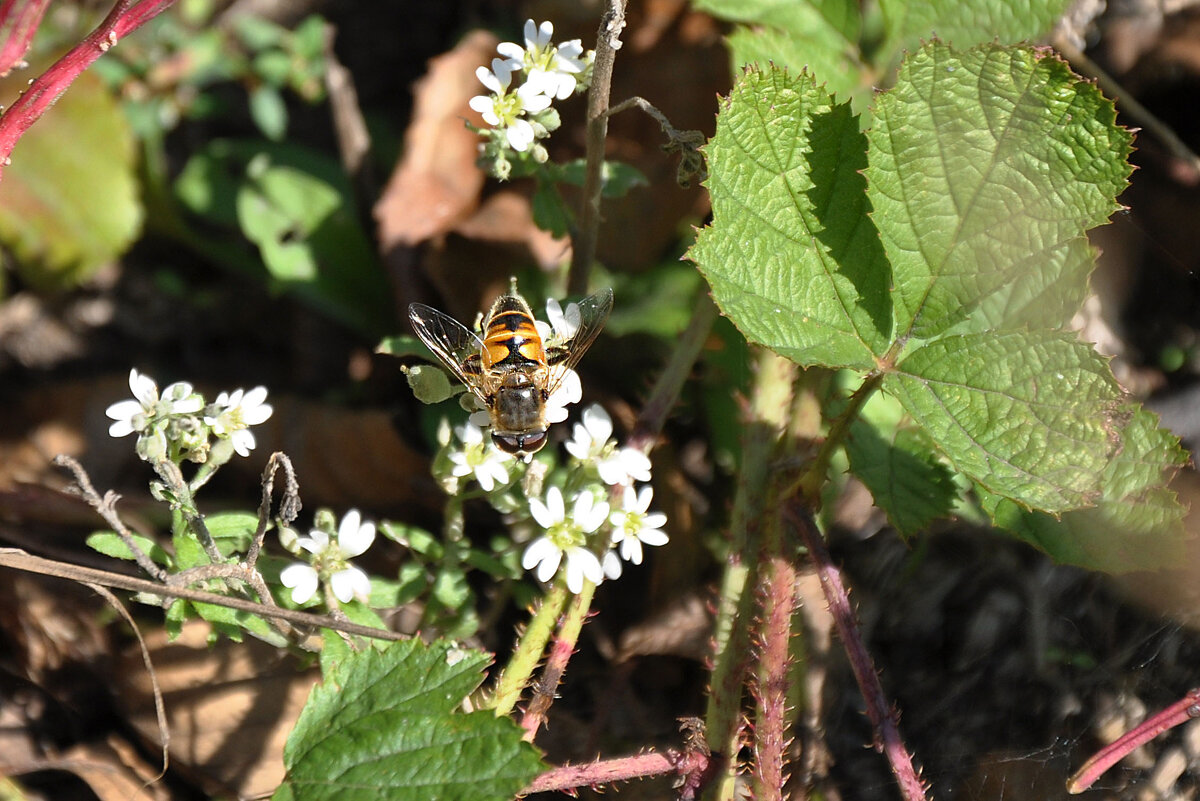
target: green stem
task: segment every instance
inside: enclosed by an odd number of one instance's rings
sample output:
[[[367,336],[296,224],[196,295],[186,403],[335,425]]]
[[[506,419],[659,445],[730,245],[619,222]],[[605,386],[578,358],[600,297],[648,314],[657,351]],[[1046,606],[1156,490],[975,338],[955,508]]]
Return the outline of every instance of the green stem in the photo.
[[[797,481],[780,496],[786,499],[800,492],[807,507],[815,512],[821,508],[821,491],[825,484],[832,457],[843,444],[848,434],[850,426],[857,418],[863,406],[882,382],[883,372],[872,372],[852,395],[845,409],[834,421],[817,455]]]
[[[764,516],[773,454],[787,421],[796,369],[794,364],[764,349],[759,355],[749,417],[743,437],[743,455],[731,521],[729,549],[715,624],[715,643],[710,695],[706,712],[707,737],[714,750],[727,758],[722,775],[710,787],[708,798],[726,800],[734,798],[737,775],[738,728],[741,717],[742,690],[746,674],[755,599],[752,589],[757,583],[760,526]]]
[[[526,740],[532,742],[554,699],[566,667],[587,617],[594,594],[596,585],[585,580],[581,592],[571,598],[549,654],[540,679],[536,685],[533,697],[521,722]]]
[[[498,680],[492,698],[483,705],[492,707],[497,717],[509,714],[518,701],[546,647],[556,622],[566,603],[569,593],[565,585],[565,580],[560,577],[545,596],[526,629],[520,636],[517,647]]]

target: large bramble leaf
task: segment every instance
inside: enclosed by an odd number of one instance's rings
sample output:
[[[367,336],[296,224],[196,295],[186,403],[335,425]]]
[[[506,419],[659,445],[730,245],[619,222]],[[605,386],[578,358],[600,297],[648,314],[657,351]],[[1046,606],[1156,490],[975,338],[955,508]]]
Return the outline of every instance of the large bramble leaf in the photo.
[[[1067,512],[1058,520],[1044,513],[1023,509],[1013,502],[976,488],[983,506],[995,522],[1059,560],[1097,570],[1115,573],[1157,568],[1176,563],[1184,556],[1183,523],[1184,510],[1172,490],[1162,485],[1188,459],[1175,436],[1159,428],[1153,414],[1137,407],[1121,433],[1122,451],[1108,464],[1101,477],[1101,496],[1094,507]]]
[[[934,36],[960,49],[992,41],[1013,42],[1036,39],[1045,35],[1062,15],[1070,0],[879,0],[888,37],[884,52],[893,53]]]
[[[1068,334],[1019,331],[947,337],[915,350],[884,377],[883,389],[897,397],[914,420],[925,429],[957,469],[991,491],[1030,507],[1056,512],[1091,505],[1100,495],[1100,475],[1119,447],[1118,390],[1105,362],[1088,346]]]
[[[481,681],[490,656],[480,651],[464,650],[443,639],[426,646],[418,640],[391,643],[384,649],[369,648],[332,661],[321,685],[315,688],[283,752],[288,773],[276,797],[306,801],[329,799],[385,801],[508,801],[541,770],[541,762],[534,748],[521,740],[521,730],[512,721],[485,710],[466,714],[454,711]]]
[[[872,212],[893,270],[895,314],[898,336],[934,337],[965,317],[983,298],[1019,277],[1020,271],[1036,267],[1120,208],[1114,198],[1127,185],[1131,133],[1116,126],[1114,106],[1093,85],[1079,80],[1061,60],[1045,51],[987,45],[961,54],[937,42],[921,48],[902,67],[894,88],[878,97],[867,174]]]
[[[747,337],[801,364],[871,368],[890,342],[891,326],[888,293],[889,269],[875,229],[867,215],[864,179],[866,141],[847,105],[835,105],[809,75],[791,76],[782,70],[747,70],[722,108],[716,134],[706,148],[713,219],[688,254],[707,278],[719,307]]]

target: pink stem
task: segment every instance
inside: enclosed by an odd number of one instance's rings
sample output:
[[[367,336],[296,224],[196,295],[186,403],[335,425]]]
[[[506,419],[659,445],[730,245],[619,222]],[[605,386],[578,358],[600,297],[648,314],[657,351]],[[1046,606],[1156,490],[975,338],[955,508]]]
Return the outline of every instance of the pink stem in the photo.
[[[578,788],[609,784],[613,782],[669,774],[682,777],[678,798],[692,800],[710,772],[713,760],[706,750],[689,748],[684,754],[674,751],[644,753],[639,755],[576,765],[567,765],[552,769],[539,776],[518,795],[552,791],[572,791]]]
[[[756,729],[756,771],[760,785],[757,797],[761,801],[776,801],[783,798],[787,737],[787,710],[789,675],[791,623],[795,609],[794,596],[797,576],[795,567],[783,554],[773,554],[762,571],[763,617],[758,674],[758,693],[759,711]],[[778,535],[769,539],[778,540]]]
[[[798,530],[814,562],[840,638],[849,658],[854,675],[866,702],[866,711],[876,733],[876,749],[885,752],[905,801],[914,801],[927,798],[924,786],[918,776],[909,753],[900,736],[895,712],[887,700],[875,668],[863,642],[839,569],[835,565],[810,515],[800,500],[791,500],[785,508],[785,515]]]
[[[112,10],[100,25],[79,44],[63,56],[34,81],[0,117],[0,178],[3,173],[3,167],[8,165],[13,148],[25,132],[66,90],[75,79],[98,58],[121,39],[171,5],[175,0],[117,0]]]
[[[1075,794],[1085,791],[1105,772],[1135,749],[1153,739],[1160,734],[1191,719],[1200,717],[1200,687],[1191,690],[1180,700],[1145,721],[1093,755],[1067,782],[1068,793]]]
[[[0,5],[0,32],[3,32],[4,40],[0,48],[0,76],[7,76],[10,71],[21,63],[31,44],[34,35],[42,19],[49,0],[5,0]]]

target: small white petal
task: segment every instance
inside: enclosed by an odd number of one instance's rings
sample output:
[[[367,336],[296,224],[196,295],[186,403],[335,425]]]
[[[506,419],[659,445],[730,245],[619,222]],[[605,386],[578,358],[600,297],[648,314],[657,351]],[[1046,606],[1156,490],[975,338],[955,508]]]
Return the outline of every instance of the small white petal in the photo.
[[[481,429],[490,425],[491,421],[490,411],[485,410],[480,410],[472,413],[469,417],[469,421],[474,425],[481,428]]]
[[[597,443],[604,443],[611,437],[613,429],[612,419],[603,407],[598,404],[592,404],[582,412],[582,423],[592,437]]]
[[[246,429],[239,429],[231,434],[231,440],[236,453],[241,456],[247,457],[256,445],[256,440],[252,432]]]
[[[506,137],[512,149],[518,152],[525,152],[534,141],[534,132],[532,127],[526,120],[516,120],[506,129]]]
[[[376,530],[373,522],[362,522],[360,513],[355,509],[351,509],[344,517],[339,527],[338,538],[338,544],[343,556],[347,558],[352,558],[360,555],[368,549],[375,539]]]
[[[311,529],[308,537],[301,537],[297,540],[297,544],[302,548],[310,553],[316,554],[324,551],[327,549],[329,542],[328,534],[324,531],[319,529]]]
[[[508,59],[523,62],[525,57],[525,50],[519,45],[513,42],[503,42],[497,45],[496,49],[498,53]]]
[[[643,554],[640,540],[635,537],[624,537],[620,544],[620,549],[622,557],[633,564],[638,565],[642,564]]]
[[[284,568],[279,577],[283,585],[292,589],[292,599],[294,603],[303,604],[313,597],[316,592],[318,584],[318,576],[315,570],[307,564],[296,563]]]
[[[158,389],[155,381],[147,375],[141,374],[135,369],[131,369],[129,380],[129,386],[136,399],[144,406],[152,406],[158,399]]]
[[[124,437],[136,430],[133,426],[130,420],[119,420],[110,426],[109,431],[109,436],[116,438]]]
[[[638,534],[638,540],[643,544],[655,547],[665,545],[669,540],[668,534],[656,528],[643,528]]]
[[[621,559],[615,550],[611,549],[604,554],[602,561],[602,567],[604,575],[606,579],[615,580],[621,576],[623,569]]]
[[[592,552],[581,546],[575,546],[567,549],[567,580],[568,588],[572,593],[577,594],[582,590],[582,581],[585,577],[594,584],[598,584],[603,580],[604,574],[599,560]]]
[[[330,576],[330,587],[335,597],[342,603],[347,603],[356,598],[365,602],[369,598],[371,589],[369,578],[365,572],[355,566],[350,566]]]

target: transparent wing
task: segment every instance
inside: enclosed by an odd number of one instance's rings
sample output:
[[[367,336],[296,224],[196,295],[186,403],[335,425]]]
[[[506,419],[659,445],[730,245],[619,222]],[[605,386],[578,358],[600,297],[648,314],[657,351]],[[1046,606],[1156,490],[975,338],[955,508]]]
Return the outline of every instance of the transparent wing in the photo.
[[[613,304],[613,294],[611,289],[604,289],[579,301],[580,323],[574,334],[563,342],[553,342],[547,349],[547,357],[550,368],[550,378],[547,385],[548,392],[552,395],[569,370],[573,369],[594,341],[606,322]]]
[[[449,315],[423,304],[414,303],[409,305],[409,318],[416,335],[439,359],[445,367],[487,405],[489,392],[484,383],[485,379],[478,369],[479,357],[483,346],[479,337]],[[476,370],[469,369],[472,363],[476,364]]]

